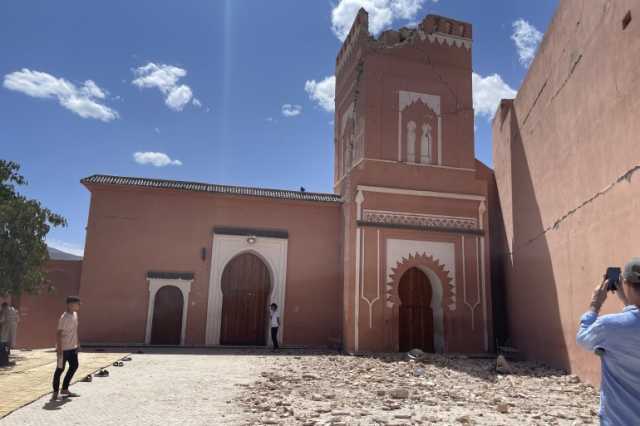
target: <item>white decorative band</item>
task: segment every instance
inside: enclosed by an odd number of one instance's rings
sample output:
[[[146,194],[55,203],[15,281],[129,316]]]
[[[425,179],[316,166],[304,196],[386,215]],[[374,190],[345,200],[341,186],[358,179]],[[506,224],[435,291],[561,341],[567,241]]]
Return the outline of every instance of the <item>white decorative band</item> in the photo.
[[[432,43],[438,41],[441,45],[445,43],[449,46],[463,47],[464,46],[467,50],[471,48],[472,40],[467,38],[457,37],[453,35],[442,33],[437,33],[427,34],[420,30],[419,35],[422,40],[428,39]]]
[[[476,218],[433,215],[408,213],[404,213],[376,210],[368,210],[364,209],[362,220],[366,222],[381,224],[389,224],[428,227],[453,229],[478,230],[478,221]]]

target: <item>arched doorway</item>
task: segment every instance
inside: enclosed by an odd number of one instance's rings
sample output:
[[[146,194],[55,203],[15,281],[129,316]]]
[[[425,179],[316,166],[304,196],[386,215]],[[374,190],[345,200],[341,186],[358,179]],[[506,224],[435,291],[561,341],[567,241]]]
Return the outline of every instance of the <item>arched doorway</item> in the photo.
[[[416,348],[429,352],[434,352],[434,327],[433,312],[431,307],[432,299],[432,288],[428,276],[419,269],[414,267],[406,271],[402,276],[399,283],[398,292],[400,300],[399,313],[399,351],[406,351]]]
[[[223,296],[220,343],[230,345],[266,345],[267,319],[267,304],[270,291],[270,279],[269,272],[264,262],[255,255],[250,253],[245,253],[237,256],[228,263],[223,271],[221,284]]]
[[[179,288],[172,286],[164,286],[158,290],[155,296],[152,326],[151,341],[150,343],[156,345],[180,345],[181,341],[183,311],[184,307],[183,294]]]

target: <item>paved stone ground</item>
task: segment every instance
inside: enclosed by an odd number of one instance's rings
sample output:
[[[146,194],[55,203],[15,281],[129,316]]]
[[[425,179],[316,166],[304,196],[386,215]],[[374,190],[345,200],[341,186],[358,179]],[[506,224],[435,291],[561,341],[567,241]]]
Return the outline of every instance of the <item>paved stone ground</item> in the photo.
[[[188,353],[159,353],[131,354],[132,361],[126,362],[124,367],[109,367],[110,376],[105,378],[95,377],[91,383],[77,383],[70,388],[81,397],[67,399],[55,404],[49,403],[49,395],[43,397],[0,420],[0,426],[47,425],[119,425],[198,425],[247,424],[243,408],[232,401],[242,390],[237,384],[251,382],[259,377],[266,360],[265,356],[233,354],[217,351],[202,351]]]
[[[10,361],[16,364],[6,367],[0,367],[0,418],[14,410],[37,399],[51,391],[51,382],[56,362],[56,355],[54,349],[43,349],[30,351],[12,350]],[[116,360],[124,356],[126,354],[101,352],[91,353],[80,352],[79,357],[81,365],[74,378],[77,380],[104,366],[110,365]]]

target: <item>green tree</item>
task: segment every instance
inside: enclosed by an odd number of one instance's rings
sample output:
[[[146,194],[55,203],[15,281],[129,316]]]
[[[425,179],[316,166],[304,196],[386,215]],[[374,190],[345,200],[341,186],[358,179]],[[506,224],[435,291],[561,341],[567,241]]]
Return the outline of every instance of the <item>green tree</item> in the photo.
[[[36,200],[28,199],[17,192],[16,187],[28,184],[25,178],[19,174],[20,165],[11,161],[0,160],[0,295],[11,295],[18,296],[24,292],[31,293],[36,292],[45,281],[44,264],[48,258],[47,246],[44,239],[52,226],[66,226],[66,219],[45,208]]]

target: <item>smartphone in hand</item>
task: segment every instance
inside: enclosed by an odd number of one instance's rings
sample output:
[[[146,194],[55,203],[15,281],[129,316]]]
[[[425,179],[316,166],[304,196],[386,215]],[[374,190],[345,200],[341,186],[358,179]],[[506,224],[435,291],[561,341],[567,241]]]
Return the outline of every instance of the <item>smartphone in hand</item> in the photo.
[[[64,367],[64,363],[63,356],[61,353],[57,353],[57,368],[61,369]]]
[[[620,279],[621,272],[621,268],[617,267],[608,267],[605,274],[605,279],[608,280],[607,291],[615,292],[618,288]]]

